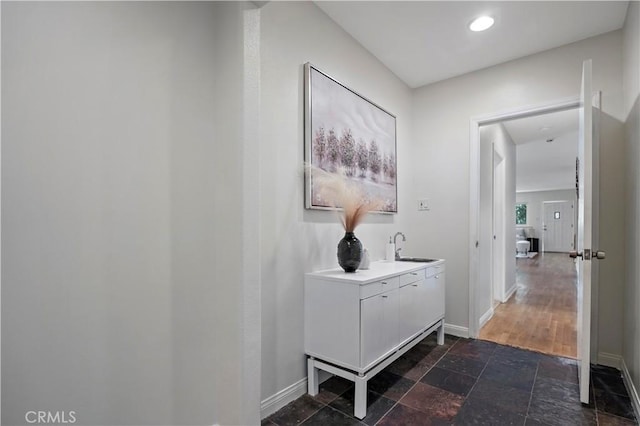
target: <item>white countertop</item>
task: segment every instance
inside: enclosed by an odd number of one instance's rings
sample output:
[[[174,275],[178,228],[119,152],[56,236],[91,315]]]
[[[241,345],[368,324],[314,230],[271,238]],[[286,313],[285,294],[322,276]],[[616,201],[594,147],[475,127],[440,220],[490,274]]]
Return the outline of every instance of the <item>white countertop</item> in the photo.
[[[435,261],[427,263],[418,262],[396,261],[379,261],[371,262],[369,270],[358,270],[353,273],[347,273],[341,268],[319,271],[304,274],[309,277],[315,277],[358,285],[362,285],[393,276],[418,270],[433,266],[440,265],[444,262],[444,259],[439,259]]]

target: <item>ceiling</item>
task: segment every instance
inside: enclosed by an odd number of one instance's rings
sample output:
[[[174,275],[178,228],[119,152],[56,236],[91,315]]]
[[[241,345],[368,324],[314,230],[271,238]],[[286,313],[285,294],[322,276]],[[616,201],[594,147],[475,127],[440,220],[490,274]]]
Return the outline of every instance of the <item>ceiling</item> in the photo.
[[[327,1],[315,0],[315,4],[409,86],[414,88],[467,73],[622,28],[629,1],[360,1]],[[517,191],[549,190],[575,187],[575,159],[577,152],[578,122],[577,109],[510,121],[503,123],[517,146]],[[468,24],[479,15],[491,15],[496,24],[485,32],[475,33],[468,30]],[[551,144],[545,141],[550,138],[555,139]]]
[[[516,145],[516,191],[532,191],[566,189],[571,189],[575,187],[575,163],[577,154],[578,132],[579,118],[577,109],[570,110],[502,122]],[[553,138],[553,142],[546,141]]]
[[[502,2],[464,1],[315,1],[316,5],[375,56],[409,86],[413,88],[477,70],[622,28],[628,5],[627,1],[506,1]],[[468,25],[475,17],[489,13],[495,20],[495,25],[485,32],[475,33],[468,30]]]

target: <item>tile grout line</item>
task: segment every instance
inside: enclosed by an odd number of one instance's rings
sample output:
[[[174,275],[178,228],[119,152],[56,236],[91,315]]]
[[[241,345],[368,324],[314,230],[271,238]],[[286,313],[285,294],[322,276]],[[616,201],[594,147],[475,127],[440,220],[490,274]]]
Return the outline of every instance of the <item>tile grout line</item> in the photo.
[[[366,425],[363,420],[359,419],[354,416],[350,416],[350,415],[336,408],[329,405],[327,405],[325,406],[341,414],[354,419],[359,423],[363,425]]]
[[[395,401],[395,402],[388,411],[385,412],[383,416],[380,417],[380,419],[378,419],[374,425],[374,426],[379,424],[381,420],[385,418],[387,415],[388,414],[398,405],[399,401]]]
[[[497,345],[491,353],[482,370],[476,379],[473,385],[465,397],[463,404],[464,406],[464,402],[466,402],[468,397],[476,386],[480,378],[486,369],[489,363],[489,362],[494,355],[496,349],[497,349]]]
[[[319,401],[317,401],[314,397],[310,396],[313,400],[321,404],[322,406],[317,410],[308,416],[302,419],[298,424],[301,425],[308,420],[313,416],[323,409],[324,408],[329,406],[323,402]],[[268,420],[272,423],[277,426],[281,426],[279,424],[272,420]]]
[[[321,404],[325,405],[314,412],[310,415],[303,419],[299,424],[301,425],[308,420],[313,416],[317,414],[319,411],[328,406],[327,404],[321,403]]]
[[[422,378],[423,377],[436,365],[438,361],[448,353],[451,348],[449,348],[427,371],[427,372],[423,375],[404,393],[401,398],[397,401],[385,412],[383,416],[382,415],[375,424],[374,426],[376,425],[388,414],[399,404],[400,400],[410,392]]]
[[[529,413],[535,385],[538,379],[539,366],[540,360],[538,360],[536,364],[536,372],[534,378],[534,379],[530,393],[530,396],[529,401],[525,415],[525,425],[526,423],[526,419],[529,418]]]
[[[390,409],[386,411],[374,425],[376,425],[399,404],[401,399],[409,393],[426,374],[428,374],[445,355],[462,339],[458,338],[431,366],[402,396],[400,399],[393,404]]]
[[[589,383],[590,387],[589,392],[589,397],[593,396],[594,412],[595,410],[596,420],[596,425],[600,425],[598,406],[595,395],[595,387],[593,381],[593,375],[591,365],[588,367],[590,368],[589,375]],[[578,374],[580,374],[579,371]],[[579,383],[578,386],[579,388]]]
[[[592,369],[590,367],[590,384],[591,388],[590,391],[590,395],[592,394],[591,390],[593,390],[593,398],[594,410],[596,414],[596,421],[599,426],[600,423],[599,418],[599,414],[601,413],[615,418],[634,422],[634,424],[639,424],[640,420],[635,418],[635,412],[633,420],[628,418],[629,417],[620,416],[616,414],[608,412],[603,409],[599,411],[597,401],[595,394],[595,387],[593,383],[593,378],[594,374]],[[607,393],[615,396],[619,396],[629,398],[629,395],[626,395],[615,392],[608,390]]]
[[[385,410],[384,414],[371,426],[375,426],[386,414],[394,408],[397,403],[396,401],[386,412]],[[373,391],[370,391],[383,398],[385,398],[391,400],[391,399],[386,397],[383,395]],[[367,424],[362,420],[360,420],[356,418],[356,420],[358,420],[364,424]]]
[[[476,381],[465,398],[465,403],[467,397],[471,394],[473,390],[476,386],[480,378],[488,366],[491,359],[495,356],[495,352],[498,348],[498,345],[510,347],[506,345],[497,344],[494,350],[491,354],[482,371],[476,379]],[[533,388],[535,384],[537,378],[539,359],[536,363],[536,372],[534,376],[534,380],[530,393],[529,403],[527,409],[523,419],[523,426],[526,424],[526,420],[528,416],[529,407],[531,402],[533,392]],[[495,343],[494,341],[490,343]],[[520,347],[516,349],[521,349]]]
[[[493,351],[489,357],[482,370],[476,378],[475,376],[475,381],[468,393],[464,396],[464,400],[460,408],[462,408],[462,405],[466,402],[468,397],[471,393],[475,387],[480,377],[487,367],[490,359],[495,351],[496,347],[495,346]],[[458,339],[436,362],[431,368],[435,367],[438,362],[446,355],[447,355],[454,346],[463,339]],[[454,373],[463,374],[458,372],[441,367],[437,367]],[[455,418],[459,412],[459,410],[454,417]],[[477,339],[470,339],[473,340],[479,340]],[[425,376],[428,372],[427,373],[420,378]]]

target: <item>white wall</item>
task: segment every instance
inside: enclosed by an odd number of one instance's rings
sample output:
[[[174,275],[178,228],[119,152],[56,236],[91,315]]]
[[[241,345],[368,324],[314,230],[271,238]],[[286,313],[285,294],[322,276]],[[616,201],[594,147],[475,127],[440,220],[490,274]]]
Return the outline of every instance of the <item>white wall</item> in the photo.
[[[516,148],[509,134],[501,123],[480,126],[480,247],[488,248],[479,252],[479,269],[480,279],[477,291],[476,308],[477,315],[482,315],[492,308],[491,291],[491,286],[496,280],[503,286],[494,293],[494,299],[501,300],[515,283],[515,226],[511,226],[515,221],[515,214]],[[497,213],[502,215],[503,220],[495,223],[499,229],[495,230],[496,239],[494,244],[493,238],[493,200],[492,196],[493,188],[493,162],[494,150],[502,160],[499,183],[496,188],[501,188],[501,194],[496,194],[500,201],[496,207],[501,211]],[[497,245],[495,254],[499,259],[498,267],[493,276],[493,283],[491,279],[492,258],[490,247]]]
[[[574,130],[555,135],[553,143],[547,143],[544,139],[533,142],[524,143],[517,145],[517,178],[516,187],[517,191],[547,191],[568,188],[575,185],[575,160],[577,155],[578,137],[578,126],[577,121],[578,109],[573,109],[570,113],[575,116],[576,124]]]
[[[520,192],[516,193],[516,203],[527,203],[527,225],[532,227],[535,237],[540,239],[539,243],[542,244],[544,233],[542,226],[543,218],[543,202],[548,201],[560,201],[567,200],[576,202],[576,189],[567,189],[565,190],[543,191]],[[539,249],[542,250],[541,244]]]
[[[432,199],[431,214],[419,223],[411,214],[408,227],[419,234],[412,239],[419,244],[415,250],[433,253],[448,260],[446,322],[468,327],[469,236],[469,118],[552,102],[578,96],[583,60],[592,58],[594,63],[594,88],[603,90],[603,108],[607,119],[603,126],[601,161],[601,233],[602,247],[612,254],[600,268],[601,281],[606,282],[606,291],[600,295],[600,351],[616,354],[621,354],[621,322],[622,287],[624,279],[623,246],[623,195],[624,171],[620,164],[623,160],[622,109],[622,34],[617,31],[420,88],[415,92],[413,113],[415,138],[411,150],[414,166],[409,198],[415,198],[418,193]]]
[[[508,133],[502,124],[497,125],[496,134],[494,138],[494,148],[497,154],[501,156],[505,164],[503,169],[504,179],[500,186],[504,192],[503,198],[504,202],[502,208],[504,208],[501,215],[504,219],[500,226],[500,230],[503,240],[501,243],[504,262],[503,275],[504,288],[501,295],[506,295],[516,281],[516,263],[514,254],[516,250],[515,223],[516,151],[516,146]]]
[[[627,203],[625,227],[627,277],[624,300],[624,339],[623,358],[631,374],[636,390],[640,393],[640,312],[638,308],[640,304],[640,250],[640,92],[640,3],[636,1],[630,3],[623,31],[623,46],[624,50],[623,75],[626,148],[625,153],[627,168],[626,197]]]
[[[492,197],[493,187],[493,177],[492,179],[494,155],[492,141],[492,137],[498,125],[494,126],[484,126],[480,128],[480,148],[479,152],[480,158],[480,200],[479,204],[480,226],[480,244],[488,249],[480,251],[478,266],[481,279],[479,281],[476,302],[476,311],[480,317],[492,308],[491,292],[492,280],[492,252],[488,247],[492,247],[493,225],[493,201]]]
[[[243,60],[243,3],[122,3],[2,2],[2,10],[2,418],[3,424],[24,424],[26,410],[75,411],[78,425],[249,424],[258,422],[258,397],[247,401],[243,378],[243,283],[241,274],[243,249],[243,176]]]
[[[303,64],[308,61],[349,87],[369,98],[397,116],[398,185],[399,213],[395,215],[381,215],[369,216],[368,222],[356,228],[356,235],[371,252],[373,260],[384,258],[384,246],[390,235],[399,230],[406,232],[409,243],[417,247],[417,233],[405,224],[408,211],[418,208],[408,190],[412,183],[411,170],[411,90],[311,2],[270,2],[261,9],[261,44],[262,52],[261,75],[261,132],[262,136],[260,198],[262,239],[261,250],[262,308],[262,396],[263,400],[306,377],[303,341],[303,281],[305,271],[337,267],[336,246],[344,232],[334,212],[308,211],[304,209],[302,162],[304,158],[303,127]],[[412,252],[424,256],[441,254],[436,250],[429,252]]]

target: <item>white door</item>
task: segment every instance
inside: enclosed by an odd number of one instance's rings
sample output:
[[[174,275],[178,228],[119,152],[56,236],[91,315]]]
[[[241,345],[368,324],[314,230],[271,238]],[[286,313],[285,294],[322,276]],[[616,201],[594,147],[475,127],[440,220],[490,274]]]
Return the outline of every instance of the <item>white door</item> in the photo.
[[[577,288],[578,298],[577,341],[580,389],[580,402],[587,404],[589,399],[590,350],[591,328],[591,292],[592,286],[597,278],[592,271],[592,259],[604,257],[604,253],[599,253],[596,246],[598,242],[594,240],[598,233],[593,231],[597,226],[597,210],[594,218],[594,211],[598,205],[594,200],[594,188],[597,188],[597,163],[593,160],[597,153],[594,149],[594,135],[591,79],[592,61],[588,60],[583,63],[583,71],[581,93],[581,107],[579,111],[579,135],[577,168],[578,186],[578,210],[577,247],[576,252],[571,253],[572,258],[577,256]]]
[[[558,201],[556,202],[544,202],[543,207],[543,247],[545,252],[568,252],[574,249],[574,219],[575,213],[573,201]]]

